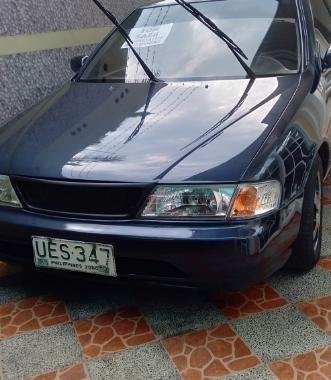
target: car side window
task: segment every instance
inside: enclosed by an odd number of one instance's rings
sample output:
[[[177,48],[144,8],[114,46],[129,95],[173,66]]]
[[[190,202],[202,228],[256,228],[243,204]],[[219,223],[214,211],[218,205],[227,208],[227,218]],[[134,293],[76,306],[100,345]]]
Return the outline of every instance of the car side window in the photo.
[[[319,43],[321,48],[322,54],[326,52],[329,48],[331,43],[331,0],[311,0],[311,4],[314,18],[315,30],[316,38]]]

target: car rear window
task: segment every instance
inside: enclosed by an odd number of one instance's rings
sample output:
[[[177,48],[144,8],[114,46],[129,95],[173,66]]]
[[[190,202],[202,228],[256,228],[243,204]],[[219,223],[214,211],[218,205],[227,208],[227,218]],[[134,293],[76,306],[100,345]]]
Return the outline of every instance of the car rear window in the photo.
[[[139,9],[134,12],[124,21],[123,25],[134,42],[134,46],[156,77],[168,81],[247,77],[247,73],[224,42],[182,7],[176,3]],[[257,76],[271,76],[293,74],[299,71],[299,53],[297,12],[294,0],[218,0],[210,1],[191,2],[194,6],[206,15],[242,49],[248,58],[246,62]],[[145,72],[119,32],[114,32],[99,50],[81,76],[81,80],[110,82],[114,81],[129,82],[139,82],[148,80]]]

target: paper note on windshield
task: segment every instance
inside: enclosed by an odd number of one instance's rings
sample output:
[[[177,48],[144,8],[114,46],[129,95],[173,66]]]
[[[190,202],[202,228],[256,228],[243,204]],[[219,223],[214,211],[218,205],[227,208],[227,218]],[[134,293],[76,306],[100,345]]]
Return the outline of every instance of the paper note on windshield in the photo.
[[[166,24],[157,26],[147,27],[135,28],[131,30],[130,34],[129,34],[135,48],[140,48],[164,44],[170,33],[174,24]],[[128,44],[126,42],[121,49],[128,48]]]

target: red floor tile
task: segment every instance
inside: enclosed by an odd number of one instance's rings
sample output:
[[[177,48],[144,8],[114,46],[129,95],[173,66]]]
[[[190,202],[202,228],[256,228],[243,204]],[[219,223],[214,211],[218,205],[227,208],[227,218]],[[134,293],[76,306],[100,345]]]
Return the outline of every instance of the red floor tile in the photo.
[[[155,340],[154,334],[146,322],[142,314],[135,309],[116,312],[110,312],[93,318],[77,321],[74,324],[75,329],[84,353],[85,357],[92,358],[142,344]]]
[[[260,360],[255,356],[239,336],[233,330],[229,325],[225,324],[214,329],[197,331],[177,337],[166,339],[162,343],[184,380],[207,380],[218,378],[240,371],[246,370],[254,367],[260,364]]]
[[[6,263],[0,261],[0,278],[8,276],[12,274],[17,273],[21,270],[19,269],[21,268],[15,267]]]
[[[289,303],[282,297],[269,285],[265,283],[263,283],[242,292],[238,292],[228,293],[219,297],[216,301],[217,304],[220,308],[225,316],[230,319],[235,319],[252,315],[269,310],[278,309],[276,308],[283,307]]]
[[[330,335],[331,335],[331,296],[321,298],[311,302],[303,302],[298,304],[298,308],[312,320],[321,329]]]
[[[326,270],[330,272],[331,272],[331,259],[328,259],[324,258],[319,261],[319,266],[320,266]]]
[[[44,297],[35,297],[22,300],[18,302],[14,302],[3,305],[0,306],[0,338],[6,338],[11,337],[21,333],[34,331],[42,328],[69,322],[69,318],[64,303],[59,298],[51,296]]]
[[[331,380],[331,346],[310,353],[306,353],[287,360],[278,361],[270,365],[269,367],[279,380]]]
[[[324,195],[322,201],[322,202],[324,206],[328,206],[331,205],[331,201],[330,197]]]
[[[39,375],[25,380],[89,380],[89,378],[83,365],[84,364],[79,364],[60,370],[41,375]]]

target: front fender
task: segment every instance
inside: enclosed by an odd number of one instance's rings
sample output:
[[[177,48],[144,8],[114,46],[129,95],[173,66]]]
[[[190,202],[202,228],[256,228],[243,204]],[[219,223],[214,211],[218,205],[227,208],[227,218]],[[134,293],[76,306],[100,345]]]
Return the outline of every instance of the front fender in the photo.
[[[305,185],[310,171],[311,166],[318,151],[318,145],[313,141],[309,137],[301,127],[294,124],[292,128],[287,134],[283,141],[275,148],[257,174],[255,179],[261,181],[273,178],[281,182],[283,189],[282,202],[284,206],[300,196],[304,190]]]
[[[328,120],[325,99],[319,90],[312,94],[310,91],[312,80],[312,75],[308,72],[302,76],[300,85],[297,92],[288,106],[286,111],[266,140],[260,151],[251,162],[242,180],[245,181],[261,181],[273,178],[279,180],[283,186],[283,205],[287,204],[294,199],[298,198],[304,190],[311,166],[323,143],[327,141]]]

